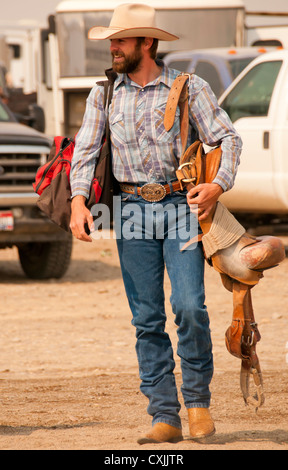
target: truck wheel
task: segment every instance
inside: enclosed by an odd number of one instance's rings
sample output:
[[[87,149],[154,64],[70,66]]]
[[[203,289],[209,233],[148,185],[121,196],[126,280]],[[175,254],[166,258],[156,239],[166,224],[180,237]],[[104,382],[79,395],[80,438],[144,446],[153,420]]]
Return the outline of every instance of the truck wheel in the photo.
[[[34,242],[28,243],[18,248],[19,257],[22,268],[27,276],[32,279],[38,279],[61,278],[66,272],[70,263],[72,248],[72,236],[66,240],[68,241],[38,243]]]

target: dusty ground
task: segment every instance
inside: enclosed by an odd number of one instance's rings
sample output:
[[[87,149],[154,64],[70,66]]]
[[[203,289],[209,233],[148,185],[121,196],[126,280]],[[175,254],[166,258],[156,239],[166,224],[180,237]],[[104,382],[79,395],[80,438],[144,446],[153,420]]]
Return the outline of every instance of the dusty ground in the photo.
[[[137,438],[150,428],[150,418],[146,413],[147,401],[140,393],[134,345],[134,330],[130,322],[130,313],[124,293],[114,240],[101,240],[88,244],[74,242],[72,262],[66,275],[61,281],[34,282],[25,278],[20,267],[16,250],[0,251],[1,328],[0,333],[0,450],[145,450],[136,443]],[[218,274],[207,266],[206,271],[207,304],[209,309],[214,347],[215,371],[212,387],[213,398],[211,409],[218,433],[204,445],[189,440],[187,419],[184,406],[181,411],[185,440],[177,444],[148,445],[144,449],[160,452],[166,450],[226,450],[231,449],[288,450],[288,336],[288,258],[279,267],[267,272],[263,280],[253,290],[253,304],[262,339],[257,348],[264,376],[266,402],[256,415],[252,409],[245,407],[239,389],[240,361],[227,353],[224,342],[224,334],[232,319],[232,295],[223,288]],[[168,323],[167,328],[176,344],[176,330],[169,304],[169,283],[166,279]],[[180,389],[181,379],[178,360],[176,374]]]

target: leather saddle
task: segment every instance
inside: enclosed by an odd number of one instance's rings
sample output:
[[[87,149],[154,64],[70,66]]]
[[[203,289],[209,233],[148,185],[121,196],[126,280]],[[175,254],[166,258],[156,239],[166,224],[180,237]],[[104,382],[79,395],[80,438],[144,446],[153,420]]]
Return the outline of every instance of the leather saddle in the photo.
[[[186,248],[190,244],[201,239],[206,260],[220,274],[222,283],[226,289],[233,293],[233,313],[232,322],[225,334],[226,347],[230,353],[241,360],[240,384],[245,404],[252,404],[256,410],[264,403],[263,380],[258,357],[256,353],[256,344],[261,338],[255,319],[252,305],[251,290],[261,279],[265,270],[275,267],[285,258],[285,247],[279,238],[271,236],[255,237],[251,235],[241,226],[230,212],[218,201],[208,217],[203,221],[199,221],[202,232],[201,236],[188,242],[182,249]],[[188,131],[188,83],[192,77],[188,74],[181,74],[175,79],[168,98],[164,122],[167,131],[172,127],[175,117],[176,107],[180,106],[181,137],[183,150],[179,167],[176,173],[181,186],[189,189],[201,183],[211,183],[217,175],[221,160],[221,150],[220,146],[205,154],[202,142],[196,141],[186,150]],[[249,390],[249,379],[252,374],[256,391],[255,395],[251,398]],[[206,253],[204,242],[207,238],[208,242]]]

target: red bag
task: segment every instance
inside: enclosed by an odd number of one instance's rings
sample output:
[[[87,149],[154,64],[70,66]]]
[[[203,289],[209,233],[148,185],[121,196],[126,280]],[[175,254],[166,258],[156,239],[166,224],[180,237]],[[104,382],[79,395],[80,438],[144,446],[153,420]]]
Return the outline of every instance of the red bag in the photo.
[[[37,194],[41,195],[45,189],[50,185],[52,181],[62,170],[64,168],[66,172],[67,177],[70,183],[70,175],[71,163],[74,151],[75,143],[75,139],[70,139],[65,137],[57,136],[54,140],[48,159],[47,163],[39,168],[36,174],[35,182],[33,185],[34,190]]]
[[[70,178],[71,164],[76,140],[65,137],[57,136],[54,140],[47,163],[38,169],[33,187],[35,192],[40,196],[37,201],[37,206],[55,223],[65,230],[70,232],[71,207],[71,197]],[[112,215],[113,195],[117,190],[117,183],[112,173],[112,166],[110,148],[109,127],[107,122],[105,139],[101,149],[99,159],[96,166],[93,180],[91,186],[89,199],[87,200],[86,204],[89,209],[94,205],[100,202],[109,206],[111,215]],[[108,86],[108,82],[103,82],[105,89],[104,100],[106,101]],[[113,87],[110,87],[109,102],[111,98]]]

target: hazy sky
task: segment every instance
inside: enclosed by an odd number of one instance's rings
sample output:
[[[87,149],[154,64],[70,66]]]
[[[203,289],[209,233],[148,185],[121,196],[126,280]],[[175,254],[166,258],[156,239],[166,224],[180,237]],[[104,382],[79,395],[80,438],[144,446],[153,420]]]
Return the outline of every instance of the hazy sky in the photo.
[[[21,19],[31,19],[39,21],[45,24],[48,15],[54,12],[56,6],[60,1],[58,0],[1,0],[1,4],[2,2],[0,21],[4,20],[11,21],[17,21]],[[265,0],[244,0],[244,4],[251,10],[258,9],[266,11],[286,11],[288,14],[288,0]],[[123,3],[129,2],[133,3],[133,0],[123,0]],[[145,3],[145,0],[142,1]],[[219,0],[220,4],[221,0]]]

